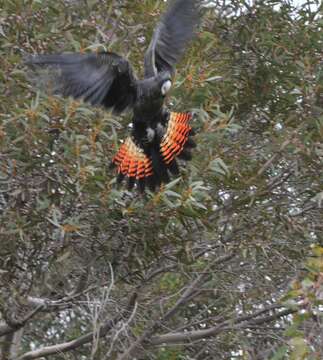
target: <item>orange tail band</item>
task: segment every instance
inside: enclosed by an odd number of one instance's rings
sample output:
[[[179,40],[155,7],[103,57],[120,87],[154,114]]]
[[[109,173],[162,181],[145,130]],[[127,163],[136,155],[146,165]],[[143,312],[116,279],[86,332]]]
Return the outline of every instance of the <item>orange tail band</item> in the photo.
[[[129,178],[133,178],[137,180],[140,180],[150,176],[153,174],[152,162],[145,154],[143,150],[135,144],[131,137],[128,137],[125,141],[121,146],[118,152],[112,161],[117,167],[118,174],[122,175]]]
[[[177,156],[185,158],[184,155],[186,152],[186,160],[190,159],[189,147],[193,147],[194,142],[188,141],[191,134],[192,127],[188,123],[192,118],[191,113],[179,113],[171,112],[169,117],[165,134],[163,136],[159,145],[159,149],[151,148],[151,153],[146,154],[142,148],[133,141],[132,137],[128,137],[119,149],[112,162],[117,168],[118,176],[118,182],[125,178],[128,180],[128,188],[131,189],[136,182],[142,192],[147,184],[152,191],[161,184],[169,181],[168,171],[176,176],[178,173],[178,166],[175,159]]]
[[[189,138],[189,135],[192,129],[187,123],[192,119],[192,113],[179,113],[171,112],[166,132],[162,139],[160,146],[162,156],[164,160],[167,165],[171,163],[183,150],[186,143]]]

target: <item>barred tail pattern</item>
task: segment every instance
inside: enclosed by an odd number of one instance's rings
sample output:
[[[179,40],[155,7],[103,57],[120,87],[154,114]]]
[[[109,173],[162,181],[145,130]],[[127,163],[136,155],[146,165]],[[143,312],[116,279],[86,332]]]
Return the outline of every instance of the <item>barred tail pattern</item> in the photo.
[[[171,112],[166,132],[162,139],[160,147],[164,162],[168,165],[179,155],[183,152],[184,147],[187,142],[189,138],[190,133],[192,129],[188,124],[192,117],[191,113],[179,113]]]
[[[134,182],[137,180],[138,182],[143,181],[147,178],[151,177],[153,174],[152,160],[143,152],[145,151],[135,144],[131,137],[128,137],[124,143],[121,146],[118,152],[112,161],[115,166],[116,164],[120,182],[125,176]]]
[[[159,150],[153,147],[145,151],[133,141],[132,137],[128,137],[119,149],[116,155],[112,160],[112,164],[117,167],[118,177],[118,182],[121,182],[124,178],[128,180],[128,188],[131,189],[136,183],[140,191],[144,191],[146,184],[152,191],[162,183],[167,183],[170,179],[168,174],[169,172],[175,175],[179,174],[178,166],[176,160],[177,157],[186,160],[190,160],[191,156],[190,149],[196,145],[190,138],[192,134],[192,127],[188,124],[192,117],[191,113],[179,113],[171,112],[168,121],[165,133],[161,139],[159,146]]]

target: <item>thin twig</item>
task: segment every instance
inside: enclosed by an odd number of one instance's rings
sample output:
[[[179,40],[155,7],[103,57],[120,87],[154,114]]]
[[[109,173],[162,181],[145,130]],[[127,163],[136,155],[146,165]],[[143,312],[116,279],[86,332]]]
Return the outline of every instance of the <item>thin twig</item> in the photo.
[[[11,360],[30,360],[48,356],[54,354],[67,352],[78,348],[83,345],[91,342],[93,338],[93,331],[71,341],[63,343],[45,347],[35,350],[26,353],[17,358]],[[129,316],[129,312],[132,314],[133,309],[136,305],[137,293],[135,292],[131,297],[128,304],[126,308],[121,312],[112,320],[108,320],[105,324],[101,326],[99,333],[100,338],[104,336],[112,329],[116,326],[116,324],[124,318]]]
[[[144,344],[142,343],[148,342],[151,337],[158,328],[162,326],[162,324],[171,318],[179,309],[184,304],[190,299],[192,294],[196,291],[197,286],[204,282],[208,279],[210,275],[210,271],[214,266],[219,265],[232,259],[235,255],[234,252],[227,255],[217,258],[209,264],[203,273],[198,276],[187,288],[179,299],[175,304],[161,319],[157,320],[150,324],[138,339],[122,354],[118,358],[118,360],[124,360],[133,359],[135,352]]]
[[[250,324],[251,326],[258,325],[270,322],[293,313],[297,312],[297,309],[285,309],[275,314],[264,317],[257,319],[251,318],[258,316],[257,313],[247,315],[241,318],[249,319],[249,322],[245,321],[241,324],[231,325],[229,320],[223,322],[213,327],[206,329],[175,333],[170,333],[153,337],[150,341],[150,345],[170,344],[185,343],[194,341],[202,339],[209,337],[214,337],[225,331],[240,330],[246,328]],[[241,319],[236,319],[231,322],[233,324],[241,321]]]
[[[25,324],[39,312],[43,307],[44,306],[40,305],[27,314],[27,315],[13,326],[7,325],[7,324],[0,326],[0,337],[16,332],[16,331],[25,326]]]

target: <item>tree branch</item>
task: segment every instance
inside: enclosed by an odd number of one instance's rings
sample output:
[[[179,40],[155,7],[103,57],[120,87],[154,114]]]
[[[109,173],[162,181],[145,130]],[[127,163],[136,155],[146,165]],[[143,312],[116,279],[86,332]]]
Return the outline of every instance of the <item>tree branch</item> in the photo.
[[[91,332],[71,341],[41,348],[40,349],[28,352],[12,360],[30,360],[39,358],[44,357],[58,353],[62,353],[74,350],[79,347],[92,341],[94,332]],[[137,293],[134,293],[131,297],[127,306],[125,310],[124,310],[113,319],[108,321],[101,327],[97,336],[101,338],[107,334],[115,325],[125,317],[130,315],[136,303]]]
[[[40,305],[33,310],[29,313],[22,319],[17,322],[14,326],[5,324],[0,326],[0,337],[13,333],[23,327],[24,327],[27,322],[43,308],[43,307],[44,306]]]
[[[167,311],[165,315],[159,320],[154,321],[143,333],[124,353],[119,356],[118,360],[123,360],[132,359],[135,353],[139,347],[151,337],[154,333],[162,324],[164,322],[171,318],[178,310],[179,308],[189,300],[192,299],[192,295],[195,291],[198,285],[206,281],[210,275],[210,271],[214,266],[219,265],[225,262],[231,260],[235,255],[234,251],[230,254],[217,258],[209,264],[206,268],[187,288],[182,295],[171,309]]]
[[[296,312],[298,309],[286,309],[271,315],[255,319],[255,317],[259,316],[259,313],[263,313],[265,310],[234,319],[233,321],[227,320],[213,327],[208,328],[208,329],[174,333],[170,333],[153,337],[150,342],[151,345],[170,344],[174,344],[186,342],[190,342],[202,339],[209,337],[213,337],[219,334],[224,331],[237,330],[248,327],[248,325],[252,326],[267,323],[285,316]],[[266,309],[267,312],[272,309]]]
[[[10,355],[10,349],[13,341],[14,335],[13,333],[8,333],[4,338],[2,342],[0,343],[1,347],[1,349],[0,353],[1,359],[8,359]]]
[[[214,266],[219,265],[223,263],[232,259],[235,255],[235,253],[231,253],[229,254],[216,259],[208,265],[206,269],[190,284],[179,299],[175,304],[163,317],[161,321],[161,322],[165,322],[175,314],[181,305],[192,299],[192,295],[196,290],[198,286],[199,285],[204,282],[208,279],[210,275],[210,271]]]

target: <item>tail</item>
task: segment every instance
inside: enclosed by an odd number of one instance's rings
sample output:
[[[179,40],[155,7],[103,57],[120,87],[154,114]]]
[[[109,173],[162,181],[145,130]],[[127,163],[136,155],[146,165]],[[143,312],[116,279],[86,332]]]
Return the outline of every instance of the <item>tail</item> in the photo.
[[[117,167],[118,177],[118,182],[121,182],[126,177],[128,184],[128,189],[132,189],[136,183],[139,189],[142,193],[147,186],[153,191],[162,184],[170,181],[169,173],[173,175],[179,175],[179,170],[176,157],[187,161],[191,159],[191,149],[196,146],[191,137],[193,133],[191,126],[187,123],[192,119],[192,113],[179,113],[171,112],[168,121],[165,133],[158,144],[150,149],[146,152],[129,137],[125,141],[112,161],[112,164]]]

